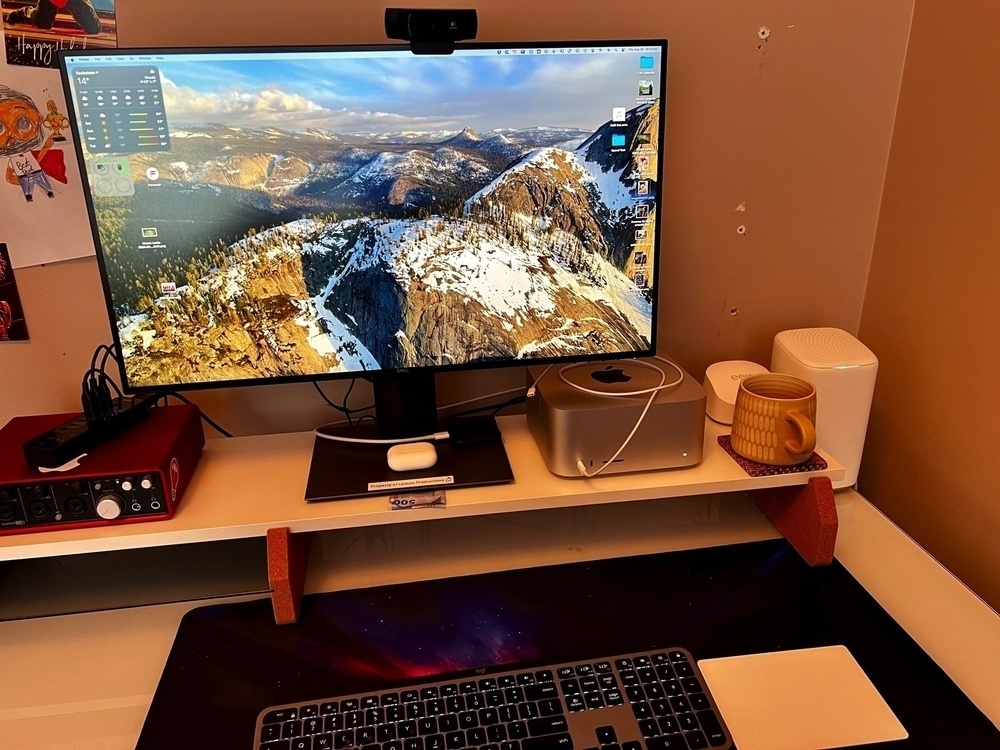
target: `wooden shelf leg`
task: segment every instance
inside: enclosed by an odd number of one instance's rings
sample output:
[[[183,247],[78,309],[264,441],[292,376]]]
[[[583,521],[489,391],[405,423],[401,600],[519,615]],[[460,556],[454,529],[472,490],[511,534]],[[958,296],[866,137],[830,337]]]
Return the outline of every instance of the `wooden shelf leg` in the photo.
[[[833,560],[838,524],[837,510],[831,480],[826,477],[815,477],[810,479],[806,485],[748,491],[751,498],[810,566],[829,565]]]
[[[292,533],[287,527],[268,529],[267,541],[268,576],[275,619],[278,624],[292,624],[298,621],[308,564],[312,533]]]

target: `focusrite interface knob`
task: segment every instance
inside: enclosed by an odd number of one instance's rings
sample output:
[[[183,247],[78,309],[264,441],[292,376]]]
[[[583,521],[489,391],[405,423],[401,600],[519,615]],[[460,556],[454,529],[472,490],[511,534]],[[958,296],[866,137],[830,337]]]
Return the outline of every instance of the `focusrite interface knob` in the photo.
[[[99,516],[107,520],[114,519],[121,515],[123,508],[123,500],[117,495],[109,493],[100,496],[96,504],[96,511]]]

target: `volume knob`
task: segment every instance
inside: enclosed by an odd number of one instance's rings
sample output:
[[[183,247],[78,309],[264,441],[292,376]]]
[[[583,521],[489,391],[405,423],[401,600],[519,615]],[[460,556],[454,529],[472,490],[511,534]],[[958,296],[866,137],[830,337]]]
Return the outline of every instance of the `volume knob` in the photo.
[[[107,520],[115,519],[121,515],[123,508],[123,503],[120,497],[111,493],[100,496],[96,504],[96,511],[99,516]]]

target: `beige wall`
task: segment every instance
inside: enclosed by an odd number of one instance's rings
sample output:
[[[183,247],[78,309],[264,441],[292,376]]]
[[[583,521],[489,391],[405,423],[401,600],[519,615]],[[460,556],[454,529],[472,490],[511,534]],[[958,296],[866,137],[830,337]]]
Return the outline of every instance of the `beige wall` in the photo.
[[[1000,338],[992,316],[1000,302],[1000,253],[997,241],[997,208],[1000,203],[1000,54],[996,33],[1000,26],[1000,5],[990,0],[945,3],[917,0],[860,333],[881,361],[859,489],[998,610],[1000,603],[1000,476],[997,472],[997,421],[1000,416]]]
[[[482,40],[665,36],[670,40],[667,121],[664,253],[660,274],[664,302],[659,345],[699,378],[712,361],[747,357],[768,364],[772,336],[784,328],[829,324],[855,332],[859,323],[913,0],[871,3],[866,0],[770,1],[692,0],[676,3],[591,0],[542,3],[519,0],[482,0],[476,3],[421,1],[405,7],[477,6]],[[14,414],[78,409],[78,382],[96,344],[110,339],[95,264],[86,260],[19,270],[32,342],[0,347],[0,424]],[[355,42],[383,42],[383,5],[363,0],[210,3],[199,0],[118,0],[121,46]],[[211,415],[238,433],[304,429],[330,417],[309,385],[203,392],[195,397]],[[444,402],[520,385],[523,373],[510,370],[445,379]],[[90,243],[85,217],[66,217],[78,223],[80,243]],[[771,31],[765,42],[757,34],[763,25]]]

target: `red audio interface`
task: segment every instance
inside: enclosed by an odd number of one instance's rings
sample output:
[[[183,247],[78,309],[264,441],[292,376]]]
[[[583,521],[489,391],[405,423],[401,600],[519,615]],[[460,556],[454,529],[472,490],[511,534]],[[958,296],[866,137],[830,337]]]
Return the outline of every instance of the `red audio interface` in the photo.
[[[161,520],[171,517],[189,482],[203,451],[205,439],[198,407],[184,404],[150,408],[148,416],[133,427],[93,449],[81,459],[79,465],[66,471],[41,471],[27,464],[22,448],[26,441],[73,418],[75,414],[61,414],[15,417],[0,430],[0,535]]]

